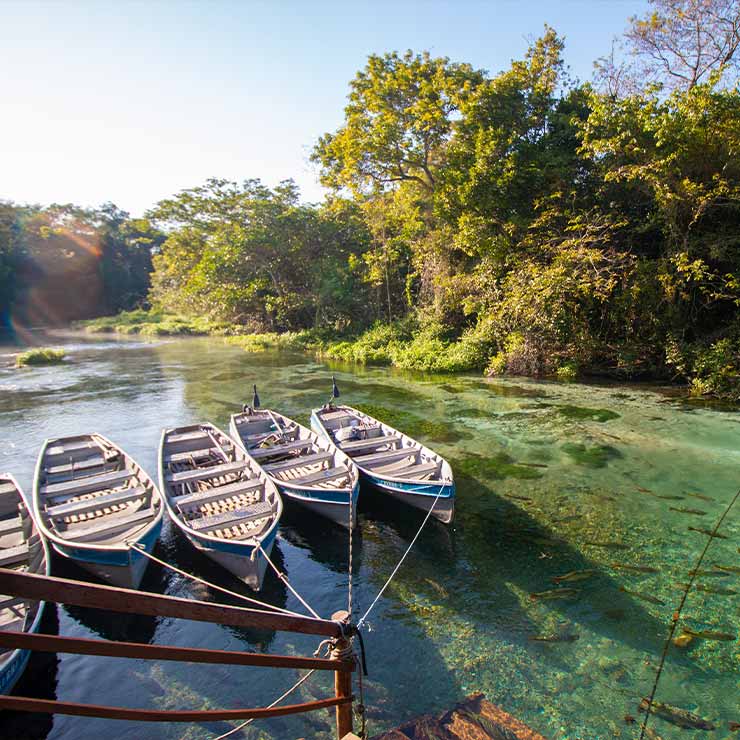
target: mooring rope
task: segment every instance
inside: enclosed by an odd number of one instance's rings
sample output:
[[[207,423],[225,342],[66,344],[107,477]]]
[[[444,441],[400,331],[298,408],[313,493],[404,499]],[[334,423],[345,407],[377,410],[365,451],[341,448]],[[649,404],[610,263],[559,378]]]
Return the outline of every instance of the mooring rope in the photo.
[[[354,489],[350,490],[349,511],[349,545],[348,562],[349,566],[348,573],[348,606],[347,610],[349,615],[349,621],[352,622],[352,615],[353,577],[353,497]]]
[[[288,580],[287,576],[276,567],[260,544],[258,544],[258,548],[278,577],[309,612],[317,619],[322,619],[319,615],[301,596],[293,587]]]
[[[740,490],[738,490],[718,521],[715,526],[697,561],[689,574],[689,580],[683,592],[679,607],[673,612],[670,630],[665,642],[653,685],[645,711],[645,718],[642,725],[639,740],[644,740],[646,728],[650,717],[653,704],[658,685],[664,666],[682,611],[701,565],[707,552],[724,520],[740,496]]]
[[[179,568],[150,554],[138,542],[131,545],[140,553],[154,562],[183,576],[208,587],[226,594],[263,607],[292,616],[303,616],[302,614],[264,602],[214,584]]]
[[[278,704],[295,690],[303,683],[314,673],[316,669],[313,669],[309,671],[290,688],[268,706],[267,709],[272,708]],[[255,718],[247,720],[236,727],[212,739],[215,740],[222,740],[241,730],[246,726],[253,722]]]
[[[357,623],[356,628],[359,630],[374,607],[379,600],[386,589],[393,579],[416,542],[433,511],[445,487],[443,483],[440,489],[416,534],[391,574],[373,601]]]

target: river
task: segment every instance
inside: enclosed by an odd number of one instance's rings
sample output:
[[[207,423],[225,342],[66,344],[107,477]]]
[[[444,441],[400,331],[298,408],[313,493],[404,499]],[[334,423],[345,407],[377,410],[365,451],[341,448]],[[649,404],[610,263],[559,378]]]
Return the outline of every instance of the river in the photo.
[[[447,456],[455,472],[459,503],[452,527],[431,520],[370,618],[365,634],[369,674],[364,683],[370,735],[422,713],[445,709],[471,692],[481,692],[549,738],[564,740],[638,736],[625,719],[650,690],[672,613],[706,536],[688,527],[711,529],[740,484],[740,414],[689,403],[650,387],[548,383],[521,379],[491,380],[475,376],[433,377],[385,369],[328,365],[309,356],[274,352],[249,354],[218,339],[120,341],[67,338],[68,359],[62,365],[18,370],[10,367],[10,348],[0,349],[0,468],[13,472],[29,494],[37,453],[44,438],[98,431],[113,439],[156,477],[156,451],[162,427],[209,420],[226,429],[229,417],[258,385],[262,403],[306,424],[311,409],[327,400],[334,372],[345,403],[362,406]],[[295,671],[37,654],[15,693],[78,702],[162,709],[256,706],[269,704],[299,677]],[[175,645],[310,655],[317,646],[314,638],[166,619],[121,616],[79,608],[47,609],[44,628],[69,636],[132,640]],[[687,648],[671,650],[656,698],[693,711],[717,723],[717,737],[729,737],[728,721],[740,721],[740,647],[737,641],[696,640]],[[347,606],[348,533],[317,517],[292,513],[284,518],[275,550],[277,564],[322,617]],[[363,488],[353,557],[355,616],[366,610],[419,527],[423,515]],[[712,563],[739,567],[740,509],[731,514],[711,548],[699,582],[706,590],[690,593],[684,622],[695,629],[739,633],[740,574],[712,571]],[[232,724],[156,725],[59,716],[52,719],[20,714],[0,719],[3,737],[205,739],[227,731]],[[199,554],[167,524],[154,554],[186,570],[238,591],[240,583]],[[247,738],[332,738],[333,716],[326,712],[256,722],[244,732]],[[218,594],[152,564],[141,588],[173,595],[222,601]],[[584,580],[561,584],[577,590],[569,599],[533,600],[529,594],[554,588],[553,577],[584,570],[596,571]],[[304,701],[331,695],[331,675],[314,674],[290,699]],[[268,573],[262,598],[300,612],[300,602]],[[652,725],[665,740],[686,737],[687,732],[656,718]],[[82,571],[56,557],[55,574],[85,578]]]

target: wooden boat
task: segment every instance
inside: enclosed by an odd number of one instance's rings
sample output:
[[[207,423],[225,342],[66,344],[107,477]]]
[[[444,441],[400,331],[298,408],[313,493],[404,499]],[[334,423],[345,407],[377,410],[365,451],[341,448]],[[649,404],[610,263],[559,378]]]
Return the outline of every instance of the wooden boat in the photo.
[[[351,458],[328,441],[309,429],[274,411],[246,407],[244,412],[230,416],[230,435],[273,481],[286,501],[292,501],[345,527],[355,526],[357,501],[359,493],[359,473]],[[352,521],[350,524],[350,501],[352,501]]]
[[[255,461],[251,458],[222,431],[208,422],[163,431],[160,448],[160,482],[170,517],[195,547],[257,591],[261,587],[269,555],[273,547],[282,510],[282,501],[275,485]]]
[[[19,485],[10,474],[0,474],[0,567],[45,575],[49,575],[50,561],[48,546],[31,517]],[[0,595],[0,629],[11,631],[38,632],[44,606],[44,601],[28,600],[7,595]],[[0,649],[0,694],[9,694],[23,672],[30,657],[30,650],[4,650]]]
[[[330,403],[312,412],[311,423],[312,428],[350,456],[359,469],[362,477],[366,482],[388,493],[398,500],[428,512],[436,496],[440,496],[431,515],[445,523],[451,523],[454,513],[455,486],[451,466],[439,455],[403,433],[352,407]]]
[[[137,548],[151,552],[161,531],[164,509],[161,495],[149,475],[126,453],[102,435],[91,434],[46,440],[39,455],[34,482],[33,513],[37,525],[59,554],[72,560],[101,579],[121,587],[138,588],[149,561]]]

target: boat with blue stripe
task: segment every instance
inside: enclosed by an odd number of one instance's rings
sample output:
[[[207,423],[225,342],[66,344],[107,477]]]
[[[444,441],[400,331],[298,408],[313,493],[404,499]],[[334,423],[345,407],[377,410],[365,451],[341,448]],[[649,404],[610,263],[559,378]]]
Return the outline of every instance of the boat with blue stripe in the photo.
[[[321,408],[312,410],[311,428],[349,456],[358,467],[363,481],[403,502],[426,512],[434,505],[432,516],[449,525],[454,516],[455,484],[451,467],[445,459],[409,436],[350,406],[337,405],[332,401]],[[335,385],[334,396],[339,395]]]
[[[162,497],[153,480],[128,454],[101,434],[86,434],[46,440],[39,454],[34,483],[33,514],[37,525],[57,553],[72,560],[102,580],[117,586],[137,589],[150,562],[141,551],[151,553],[161,532],[164,510]]]
[[[0,474],[0,568],[17,570],[44,575],[50,574],[50,556],[47,543],[34,523],[19,485],[11,474]],[[20,598],[8,595],[0,595],[0,630],[33,633],[38,632],[45,602]],[[4,651],[0,650],[0,694],[10,693],[27,666],[31,651],[19,649]]]
[[[224,432],[209,422],[162,431],[159,455],[160,483],[170,518],[195,548],[222,566],[256,591],[261,587],[276,536],[283,505],[276,486],[254,460]]]
[[[347,528],[355,527],[359,488],[359,471],[349,456],[325,438],[276,411],[248,406],[242,412],[231,416],[230,435],[254,461],[258,463],[275,484],[286,502],[293,502]]]

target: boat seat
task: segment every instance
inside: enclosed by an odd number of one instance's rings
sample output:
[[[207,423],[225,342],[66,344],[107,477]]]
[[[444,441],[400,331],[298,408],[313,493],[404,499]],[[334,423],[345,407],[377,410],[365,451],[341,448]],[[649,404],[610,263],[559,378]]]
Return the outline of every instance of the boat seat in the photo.
[[[272,430],[255,434],[246,435],[242,434],[240,436],[241,439],[247,447],[250,447],[258,444],[272,436],[280,437],[284,438],[291,434],[291,430],[287,431]]]
[[[58,476],[68,474],[75,474],[79,472],[92,470],[105,464],[111,460],[107,460],[100,454],[96,454],[72,463],[48,466],[46,469],[47,476]]]
[[[338,410],[336,411],[321,413],[319,415],[322,420],[327,421],[337,420],[347,418],[356,418],[354,415],[347,411],[343,410]]]
[[[353,460],[362,467],[374,467],[378,465],[385,465],[402,460],[411,456],[417,457],[418,448],[408,447],[406,448],[394,449],[353,457]]]
[[[0,552],[0,567],[7,567],[7,566],[27,561],[29,554],[29,546],[27,542],[21,544],[14,547],[1,549]]]
[[[241,421],[237,418],[236,423],[240,436],[244,436],[244,434],[254,434],[262,432],[275,431],[273,422],[268,418],[263,418],[252,421]]]
[[[222,486],[214,487],[206,490],[174,497],[170,500],[182,509],[195,505],[201,505],[213,501],[228,498],[260,488],[263,482],[257,477],[246,480],[242,480]]]
[[[12,612],[9,612],[10,617],[6,620],[4,615],[0,615],[0,628],[4,631],[22,631],[25,623],[25,616],[21,618],[16,617]],[[0,649],[0,652],[8,651],[4,649]]]
[[[212,446],[193,450],[174,453],[164,456],[164,462],[167,464],[183,462],[187,462],[193,458],[205,457],[211,454],[218,454],[219,450],[215,447]]]
[[[254,459],[260,459],[270,457],[277,455],[283,455],[287,453],[302,449],[306,449],[312,447],[313,443],[311,440],[297,440],[282,444],[274,445],[270,447],[253,449],[249,453]]]
[[[197,531],[211,530],[222,527],[228,524],[232,525],[237,522],[245,522],[257,519],[271,516],[273,510],[271,504],[265,501],[260,501],[250,506],[235,509],[231,511],[207,516],[188,521],[187,524],[193,529]]]
[[[394,445],[402,439],[396,435],[386,435],[365,439],[344,441],[337,444],[342,450],[348,453],[374,449],[383,445],[388,444]]]
[[[285,480],[285,483],[305,485],[319,483],[338,479],[344,477],[350,476],[350,471],[343,465],[338,467],[319,471],[319,472],[296,478]]]
[[[293,468],[306,466],[324,462],[333,458],[334,453],[323,451],[314,454],[294,456],[285,461],[273,463],[268,463],[262,466],[265,471],[271,474],[279,472],[283,472]]]
[[[171,484],[178,484],[192,482],[219,477],[240,472],[249,467],[248,461],[244,460],[229,462],[214,466],[206,467],[174,473],[167,474],[166,481]]]
[[[91,458],[99,457],[106,458],[106,453],[113,459],[119,456],[115,449],[104,447],[101,442],[86,439],[62,444],[53,444],[46,449],[44,457],[44,462],[47,468],[56,465],[69,464],[71,461],[76,463]]]
[[[71,480],[59,483],[49,484],[41,487],[40,493],[49,497],[56,497],[67,494],[82,494],[117,487],[135,476],[131,470],[126,469]]]
[[[205,441],[210,439],[210,435],[205,431],[199,429],[191,431],[166,435],[166,443],[169,444],[188,441],[201,440]]]
[[[62,517],[74,514],[81,514],[114,505],[121,505],[142,497],[146,494],[148,488],[141,486],[116,491],[91,498],[57,505],[47,508],[46,513],[54,518]]]
[[[12,518],[0,520],[0,536],[9,534],[21,531],[23,527],[23,521],[20,514]]]
[[[74,528],[56,533],[67,540],[85,542],[97,539],[103,539],[102,535],[110,535],[120,530],[128,529],[138,524],[143,525],[152,520],[157,512],[152,508],[138,510],[128,515],[111,515],[94,520],[98,523],[93,526],[82,528]]]
[[[28,603],[27,600],[21,597],[11,596],[2,596],[0,599],[0,611],[9,610],[19,615],[20,609],[22,606],[24,613]]]
[[[4,495],[12,493],[16,491],[16,486],[12,482],[6,481],[4,482],[0,482],[0,495]]]
[[[432,473],[436,473],[438,469],[438,464],[435,462],[428,462],[410,466],[386,472],[390,477],[411,478],[416,478],[420,479]]]

